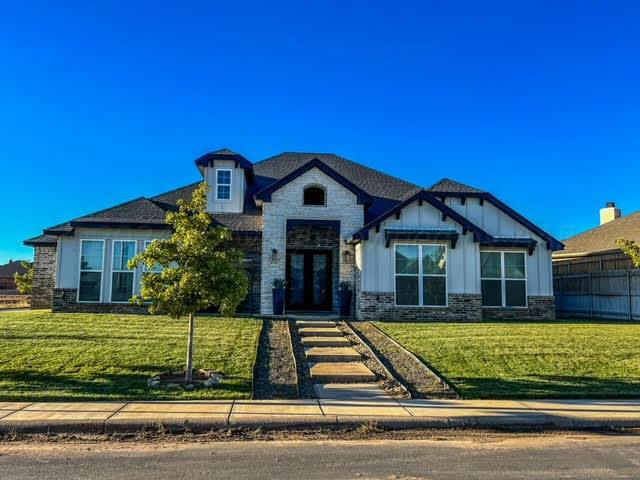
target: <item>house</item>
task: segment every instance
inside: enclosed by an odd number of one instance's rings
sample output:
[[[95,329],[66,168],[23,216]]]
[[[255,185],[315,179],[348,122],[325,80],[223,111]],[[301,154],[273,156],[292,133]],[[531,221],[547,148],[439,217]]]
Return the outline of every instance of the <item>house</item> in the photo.
[[[24,274],[26,270],[21,261],[17,260],[9,260],[9,262],[3,265],[0,265],[0,294],[13,294],[17,293],[15,278],[15,273]]]
[[[555,252],[552,257],[554,275],[633,269],[634,265],[630,257],[623,252],[616,244],[616,240],[622,237],[629,240],[640,242],[640,211],[622,217],[622,211],[616,206],[615,202],[607,202],[604,208],[600,208],[600,225],[563,241],[565,248],[563,252]]]
[[[350,281],[354,288],[352,311],[359,319],[454,320],[479,320],[485,317],[524,319],[554,319],[551,253],[564,245],[489,193],[445,178],[427,189],[333,154],[303,153],[283,153],[255,163],[225,148],[194,160],[203,180],[211,186],[207,206],[216,224],[230,228],[235,234],[234,244],[244,251],[251,289],[240,310],[262,314],[272,314],[272,279],[287,278],[286,312],[336,312],[338,307],[338,282]],[[149,198],[142,197],[44,229],[43,234],[24,242],[35,247],[35,269],[34,306],[51,305],[54,311],[137,311],[141,308],[128,303],[128,299],[138,291],[142,269],[128,270],[127,261],[154,239],[169,236],[164,214],[176,208],[177,199],[188,198],[197,184],[192,184]]]

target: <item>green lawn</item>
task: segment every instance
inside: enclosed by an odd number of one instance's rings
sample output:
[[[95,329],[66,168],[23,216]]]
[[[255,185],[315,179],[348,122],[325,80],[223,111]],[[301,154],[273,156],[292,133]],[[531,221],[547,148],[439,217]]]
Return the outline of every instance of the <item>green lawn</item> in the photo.
[[[376,325],[449,380],[465,398],[601,398],[640,397],[640,324],[605,322],[559,321],[554,323],[492,322],[466,324],[377,322]]]
[[[163,316],[98,314],[55,314],[45,311],[0,313],[0,400],[55,400],[178,399],[249,398],[252,392],[252,373],[261,322],[254,319],[226,319],[210,317],[198,317],[196,323],[196,342],[194,365],[198,368],[214,369],[224,374],[224,378],[219,387],[188,392],[147,388],[147,378],[164,371],[183,369],[186,355],[187,321],[171,319]]]

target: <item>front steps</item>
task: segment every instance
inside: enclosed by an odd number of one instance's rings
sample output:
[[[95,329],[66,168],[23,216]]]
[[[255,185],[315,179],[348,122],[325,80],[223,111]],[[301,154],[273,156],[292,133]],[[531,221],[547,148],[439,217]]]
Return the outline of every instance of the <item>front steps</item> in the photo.
[[[377,376],[363,362],[362,356],[338,327],[335,321],[324,318],[319,320],[307,319],[295,321],[304,350],[311,379],[315,384],[314,389],[318,398],[333,398],[337,395],[348,398],[371,398],[372,394],[388,398],[387,392],[380,388],[376,382]],[[341,384],[348,388],[341,388]]]

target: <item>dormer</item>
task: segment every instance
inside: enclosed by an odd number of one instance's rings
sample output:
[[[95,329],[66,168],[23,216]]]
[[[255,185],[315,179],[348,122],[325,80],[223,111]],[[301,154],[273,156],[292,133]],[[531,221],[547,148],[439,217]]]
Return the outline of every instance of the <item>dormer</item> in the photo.
[[[255,180],[252,163],[242,156],[228,149],[223,149],[203,155],[195,161],[196,165],[210,188],[207,199],[207,210],[211,213],[243,213],[245,193],[248,186],[253,184]]]

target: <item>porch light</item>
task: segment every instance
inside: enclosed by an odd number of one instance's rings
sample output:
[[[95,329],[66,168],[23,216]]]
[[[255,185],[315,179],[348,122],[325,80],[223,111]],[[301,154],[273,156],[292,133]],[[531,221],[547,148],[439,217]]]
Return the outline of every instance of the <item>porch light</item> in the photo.
[[[349,264],[352,263],[352,257],[351,252],[347,250],[348,251],[344,251],[343,256],[343,260],[345,264]]]
[[[278,261],[278,250],[274,248],[275,249],[272,249],[271,257],[271,261],[274,262],[274,263]]]

